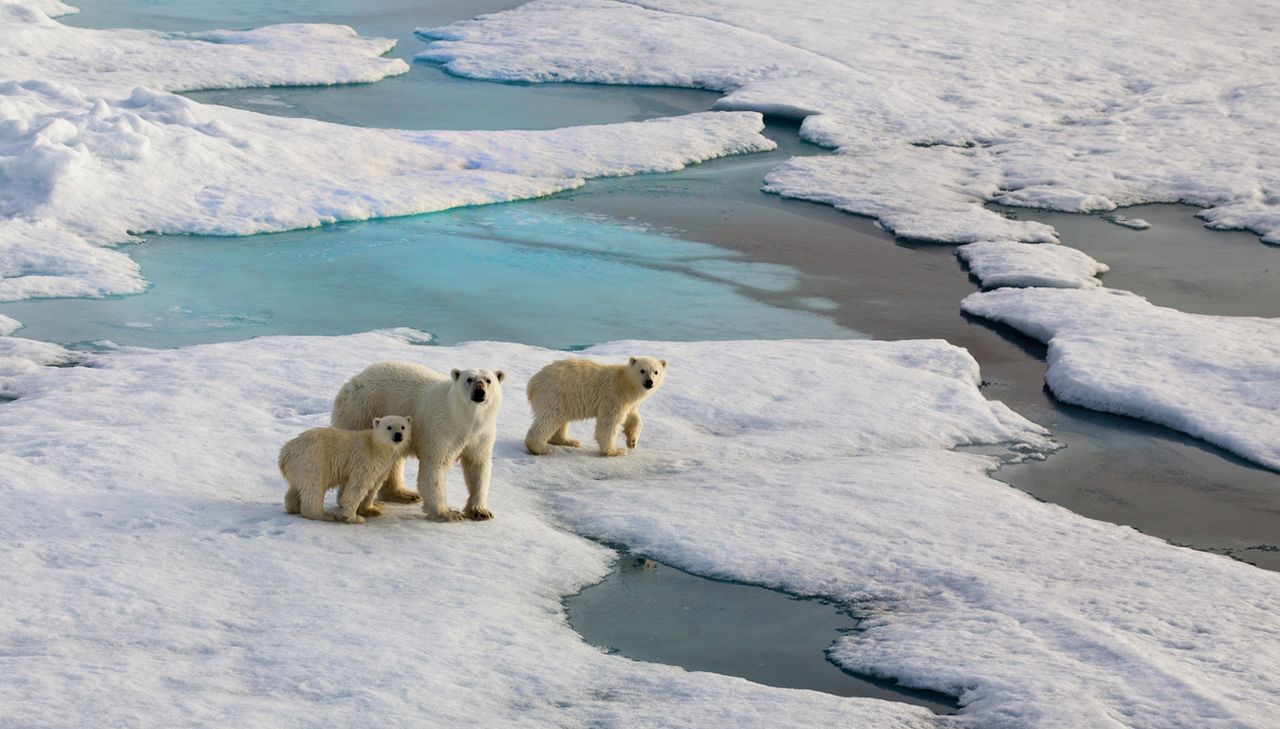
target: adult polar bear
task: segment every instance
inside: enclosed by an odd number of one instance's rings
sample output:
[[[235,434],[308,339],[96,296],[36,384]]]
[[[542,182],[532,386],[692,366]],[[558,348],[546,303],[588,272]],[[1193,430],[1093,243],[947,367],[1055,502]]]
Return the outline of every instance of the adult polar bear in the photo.
[[[502,399],[503,371],[455,369],[447,376],[411,362],[376,362],[346,382],[335,398],[331,421],[334,427],[352,430],[363,428],[376,417],[395,415],[411,417],[413,424],[409,453],[419,458],[418,495],[404,487],[402,457],[393,466],[378,496],[385,501],[414,502],[421,496],[425,515],[436,521],[483,520],[494,517],[487,506],[493,447],[496,436],[496,420]],[[446,479],[449,468],[460,460],[469,495],[464,511],[450,510],[447,504]]]

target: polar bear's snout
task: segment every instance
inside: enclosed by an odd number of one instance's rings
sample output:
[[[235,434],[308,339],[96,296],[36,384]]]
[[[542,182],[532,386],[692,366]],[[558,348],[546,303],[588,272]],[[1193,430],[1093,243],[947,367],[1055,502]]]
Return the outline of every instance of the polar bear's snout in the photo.
[[[643,384],[646,389],[652,389],[654,385],[654,381],[650,378],[646,378]]]
[[[392,438],[393,442],[398,443],[402,442],[404,438],[403,433],[398,431],[392,434]]]
[[[486,399],[486,391],[484,385],[481,383],[476,383],[473,387],[471,398],[472,401],[478,403],[483,403]]]

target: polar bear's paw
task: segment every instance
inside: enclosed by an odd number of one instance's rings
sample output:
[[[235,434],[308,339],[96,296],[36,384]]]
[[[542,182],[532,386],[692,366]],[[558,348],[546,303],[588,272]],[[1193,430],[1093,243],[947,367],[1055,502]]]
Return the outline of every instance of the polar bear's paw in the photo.
[[[344,516],[340,519],[345,523],[352,524],[361,524],[365,523],[365,519],[361,516],[357,514],[357,515],[348,516]]]
[[[443,522],[458,522],[462,521],[466,518],[462,511],[451,509],[447,509],[441,513],[435,513],[429,512],[426,514],[428,519],[432,521]]]
[[[625,448],[620,449],[618,448],[609,448],[601,451],[602,455],[607,457],[624,456],[628,455],[629,451]]]
[[[362,507],[358,508],[357,512],[360,516],[373,517],[382,516],[384,513],[382,506],[376,503],[371,503],[366,507]]]
[[[418,503],[421,499],[419,494],[415,492],[407,490],[397,490],[379,494],[380,499],[387,502],[406,503]]]
[[[488,520],[494,518],[493,514],[488,508],[476,506],[467,506],[464,511],[464,514],[467,519],[478,521]]]
[[[638,444],[638,436],[629,436],[626,438],[627,448],[630,449],[635,449]]]

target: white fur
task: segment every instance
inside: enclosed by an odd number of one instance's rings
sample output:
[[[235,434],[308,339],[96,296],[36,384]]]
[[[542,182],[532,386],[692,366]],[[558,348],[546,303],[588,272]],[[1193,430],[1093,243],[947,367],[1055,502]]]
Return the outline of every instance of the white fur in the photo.
[[[363,523],[363,516],[378,516],[382,511],[372,503],[375,492],[394,464],[400,462],[411,441],[412,433],[410,418],[395,416],[372,418],[373,428],[364,430],[343,430],[335,428],[316,428],[305,431],[286,443],[280,451],[278,465],[289,486],[284,500],[287,513],[300,513],[306,518],[332,521],[338,518],[347,523]],[[325,493],[332,487],[339,487],[337,517],[323,509]],[[393,439],[397,433],[403,438],[399,443]]]
[[[642,426],[637,406],[660,386],[666,374],[666,361],[648,357],[631,357],[626,365],[603,365],[588,359],[569,359],[557,361],[543,368],[530,379],[526,392],[535,417],[526,437],[526,448],[536,456],[551,453],[549,445],[580,446],[579,442],[568,437],[568,425],[571,421],[595,418],[596,422],[595,436],[601,453],[606,456],[624,455],[637,445]],[[623,428],[628,448],[616,448],[616,439],[619,428]],[[645,387],[646,380],[652,383],[650,388]]]
[[[487,502],[497,415],[501,404],[503,372],[483,370],[453,370],[449,376],[408,362],[382,362],[373,364],[344,384],[335,399],[331,423],[338,428],[351,428],[386,413],[403,412],[414,418],[413,441],[405,457],[412,454],[419,459],[418,494],[404,488],[403,457],[393,465],[379,496],[385,500],[409,502],[423,499],[423,511],[433,520],[492,519]],[[461,512],[447,508],[445,481],[450,466],[460,460],[468,490],[467,507]],[[485,401],[477,404],[471,397],[473,392],[484,391]]]

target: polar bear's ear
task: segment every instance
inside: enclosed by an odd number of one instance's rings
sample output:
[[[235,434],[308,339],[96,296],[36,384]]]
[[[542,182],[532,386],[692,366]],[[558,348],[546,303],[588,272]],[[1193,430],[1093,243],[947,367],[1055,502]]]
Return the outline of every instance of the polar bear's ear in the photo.
[[[380,426],[381,418],[374,418],[373,421],[373,428],[376,429]]]
[[[406,423],[411,423],[412,421],[412,417],[410,416],[406,416],[405,419]]]
[[[455,367],[451,372],[452,380],[457,381],[461,374],[461,370]]]
[[[496,379],[497,377],[498,382],[502,382],[505,378],[505,371],[499,370],[495,372]]]
[[[667,366],[667,360],[663,359],[661,361],[660,359],[661,366],[665,369]]]
[[[634,366],[637,362],[637,358],[633,356],[629,358],[629,364],[630,366]]]

